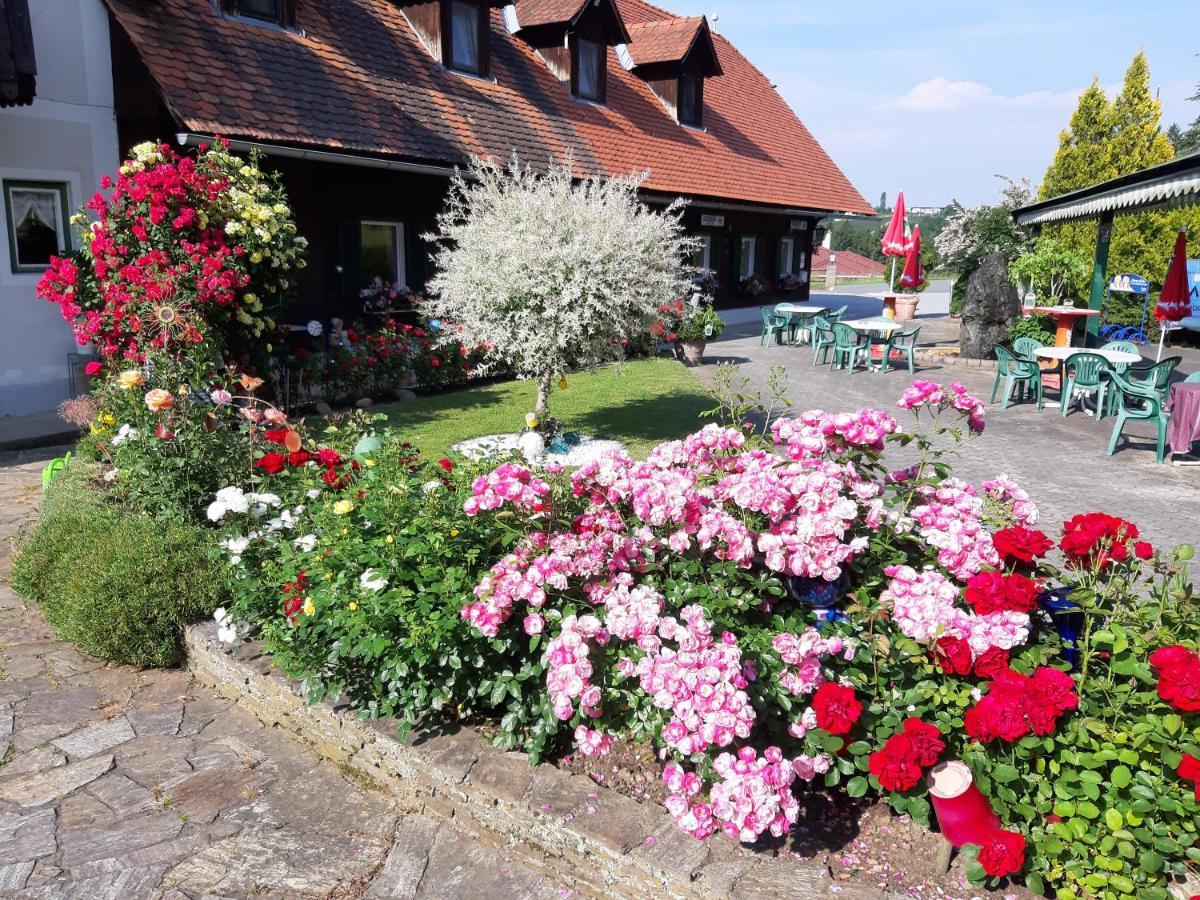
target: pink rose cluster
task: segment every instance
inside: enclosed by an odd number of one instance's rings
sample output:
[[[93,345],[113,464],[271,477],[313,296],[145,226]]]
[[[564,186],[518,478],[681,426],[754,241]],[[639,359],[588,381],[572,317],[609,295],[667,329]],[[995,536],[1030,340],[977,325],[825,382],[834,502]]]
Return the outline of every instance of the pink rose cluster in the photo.
[[[936,414],[945,409],[952,408],[966,418],[970,429],[975,432],[983,432],[985,425],[985,405],[981,399],[971,396],[963,384],[956,382],[947,387],[931,381],[918,379],[913,382],[903,393],[897,405],[901,408],[919,413],[920,409],[927,408]]]
[[[601,714],[601,689],[590,681],[594,668],[589,659],[591,640],[600,645],[608,644],[610,635],[595,616],[587,615],[580,617],[570,615],[563,619],[560,633],[550,641],[545,656],[547,668],[547,687],[556,717],[561,721],[571,720],[575,713],[575,701],[579,702],[581,713],[590,718],[598,718]]]
[[[682,440],[665,442],[657,446],[650,454],[647,461],[652,465],[661,468],[669,468],[675,466],[687,466],[701,476],[710,475],[725,468],[734,455],[743,452],[747,438],[741,430],[710,424]]]
[[[595,757],[607,755],[611,750],[615,740],[614,736],[595,729],[591,729],[581,723],[574,732],[575,741],[580,753],[587,757]]]
[[[911,516],[919,526],[920,535],[931,546],[938,550],[938,562],[956,577],[964,580],[988,567],[999,567],[1000,560],[989,532],[982,522],[983,502],[972,485],[956,478],[947,478],[936,486],[924,485],[918,489],[919,505],[912,510]]]
[[[771,427],[776,445],[787,447],[787,455],[794,460],[817,458],[828,452],[841,453],[853,447],[881,451],[887,436],[898,431],[898,424],[893,416],[881,410],[863,409],[856,413],[842,413],[832,414],[817,410],[805,411],[795,418],[778,419]]]
[[[996,478],[982,483],[982,488],[986,497],[1008,508],[1017,523],[1029,527],[1036,525],[1040,517],[1039,510],[1027,492],[1022,489],[1009,475],[1001,475]]]
[[[840,637],[824,638],[817,630],[809,628],[804,634],[779,633],[772,640],[772,646],[787,667],[779,677],[780,684],[794,696],[801,697],[812,693],[825,681],[823,661],[827,657],[842,654],[846,648]]]
[[[997,611],[980,616],[957,605],[959,588],[939,572],[928,569],[918,572],[908,566],[891,566],[884,571],[891,579],[887,588],[880,596],[881,603],[890,607],[892,617],[901,632],[915,641],[931,644],[944,637],[955,637],[967,641],[976,660],[993,646],[1007,650],[1025,643],[1028,639],[1030,620],[1028,614],[1009,610]]]
[[[473,496],[464,503],[464,510],[468,516],[476,516],[482,511],[498,511],[507,501],[520,511],[540,512],[543,507],[543,499],[550,491],[550,485],[535,477],[528,468],[514,463],[504,463],[490,473],[477,477],[472,486]]]

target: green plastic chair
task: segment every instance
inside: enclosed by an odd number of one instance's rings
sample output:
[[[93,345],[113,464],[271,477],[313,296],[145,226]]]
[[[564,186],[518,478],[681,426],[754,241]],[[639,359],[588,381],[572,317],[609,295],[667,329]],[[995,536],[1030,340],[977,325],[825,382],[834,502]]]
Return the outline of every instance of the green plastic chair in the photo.
[[[760,346],[766,347],[773,335],[776,339],[776,343],[782,345],[784,341],[784,336],[787,330],[787,320],[776,313],[770,307],[759,307],[762,318],[762,330]]]
[[[882,355],[878,372],[883,373],[887,371],[890,364],[891,355],[893,351],[903,352],[907,358],[907,367],[910,374],[915,374],[915,352],[917,341],[921,328],[917,327],[911,331],[892,332],[882,343]]]
[[[828,361],[828,353],[833,348],[835,343],[832,330],[832,323],[823,316],[818,315],[813,318],[812,325],[812,345],[814,349],[813,365],[824,364]]]
[[[1114,351],[1125,352],[1140,355],[1140,351],[1137,345],[1133,341],[1119,340],[1106,343],[1101,349]],[[1131,364],[1125,363],[1114,364],[1110,363],[1111,367],[1120,374],[1125,374]]]
[[[854,368],[860,354],[864,356],[865,364],[869,366],[869,336],[859,332],[844,323],[834,322],[831,326],[834,340],[833,353],[833,368],[839,367],[844,359],[848,374],[853,374]]]
[[[827,314],[825,317],[831,324],[839,322],[841,317],[845,314],[848,309],[848,305],[843,305],[843,306]]]
[[[1077,390],[1096,394],[1096,406],[1098,418],[1103,418],[1106,413],[1106,408],[1108,381],[1107,377],[1113,370],[1105,358],[1095,353],[1080,352],[1073,354],[1066,359],[1064,366],[1064,376],[1060,404],[1062,417],[1066,416],[1071,405],[1074,395]]]
[[[995,403],[998,390],[1003,379],[1005,383],[1002,407],[1007,409],[1015,391],[1024,394],[1032,393],[1036,397],[1039,410],[1045,409],[1040,368],[1035,361],[1015,355],[1003,346],[996,346],[995,352],[998,363],[996,376],[991,397],[991,403]]]
[[[1129,368],[1128,372],[1124,373],[1129,381],[1136,384],[1152,386],[1164,400],[1174,371],[1182,361],[1182,357],[1174,356],[1149,366],[1140,366],[1134,365]]]
[[[1157,463],[1163,463],[1165,454],[1166,435],[1169,416],[1163,408],[1163,400],[1158,391],[1148,384],[1134,382],[1117,372],[1110,370],[1109,379],[1117,396],[1116,405],[1117,420],[1108,447],[1108,455],[1113,455],[1119,442],[1126,423],[1131,420],[1153,422],[1157,428]]]
[[[1036,360],[1036,350],[1040,349],[1046,345],[1037,339],[1032,337],[1019,337],[1013,343],[1012,350],[1014,355],[1029,360]]]
[[[1184,379],[1184,383],[1193,383],[1200,382],[1200,372],[1196,372],[1188,376]]]

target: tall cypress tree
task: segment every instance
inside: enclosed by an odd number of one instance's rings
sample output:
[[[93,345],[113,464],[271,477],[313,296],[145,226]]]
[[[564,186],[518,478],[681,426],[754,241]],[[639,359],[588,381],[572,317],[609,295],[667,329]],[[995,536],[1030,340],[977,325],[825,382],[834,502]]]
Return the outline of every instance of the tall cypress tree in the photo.
[[[1060,133],[1058,150],[1039,187],[1039,200],[1046,200],[1074,190],[1084,188],[1117,175],[1112,159],[1111,149],[1114,127],[1113,108],[1095,79],[1082,94],[1065,130]]]

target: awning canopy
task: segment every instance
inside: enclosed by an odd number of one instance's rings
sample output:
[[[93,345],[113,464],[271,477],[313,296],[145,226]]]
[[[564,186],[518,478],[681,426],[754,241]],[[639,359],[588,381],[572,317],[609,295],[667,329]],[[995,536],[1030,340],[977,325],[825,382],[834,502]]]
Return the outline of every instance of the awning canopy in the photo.
[[[1013,217],[1018,225],[1025,226],[1099,218],[1105,214],[1116,215],[1151,209],[1160,209],[1200,204],[1200,153],[1194,153],[1086,188],[1014,210]]]

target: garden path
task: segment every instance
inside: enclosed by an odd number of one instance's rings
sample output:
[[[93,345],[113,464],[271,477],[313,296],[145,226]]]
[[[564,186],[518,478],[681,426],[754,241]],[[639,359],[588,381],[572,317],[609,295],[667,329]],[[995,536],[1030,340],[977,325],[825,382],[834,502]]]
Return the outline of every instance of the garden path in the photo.
[[[0,454],[0,896],[42,898],[246,897],[559,898],[566,892],[437,819],[408,812],[392,799],[350,781],[311,750],[193,682],[185,671],[140,670],[98,663],[53,638],[37,611],[26,607],[7,585],[13,536],[37,507],[44,454]]]
[[[1039,412],[1033,402],[1016,403],[1004,411],[999,404],[988,406],[986,432],[968,444],[954,465],[956,474],[975,483],[1007,473],[1029,492],[1041,510],[1043,527],[1056,531],[1064,519],[1081,512],[1104,511],[1134,521],[1151,542],[1169,547],[1184,542],[1200,543],[1200,467],[1176,467],[1156,464],[1149,428],[1133,423],[1125,431],[1131,438],[1111,457],[1105,455],[1114,419],[1095,420],[1076,409],[1065,418],[1060,415],[1056,389],[1047,390],[1046,408]],[[954,365],[920,365],[915,376],[894,368],[882,375],[860,369],[851,375],[826,365],[814,367],[811,347],[760,346],[759,325],[747,323],[728,328],[720,341],[709,343],[703,367],[694,371],[703,382],[711,383],[717,361],[736,361],[755,389],[765,392],[772,367],[785,366],[787,393],[795,411],[816,408],[831,411],[852,411],[867,406],[893,410],[904,427],[911,427],[911,417],[894,408],[900,394],[914,377],[946,383],[962,381],[973,395],[989,400],[995,375],[994,370]],[[1197,369],[1194,357],[1187,355],[1180,376]]]

